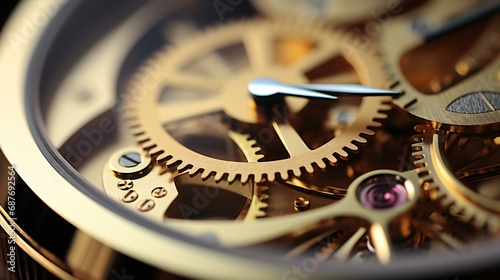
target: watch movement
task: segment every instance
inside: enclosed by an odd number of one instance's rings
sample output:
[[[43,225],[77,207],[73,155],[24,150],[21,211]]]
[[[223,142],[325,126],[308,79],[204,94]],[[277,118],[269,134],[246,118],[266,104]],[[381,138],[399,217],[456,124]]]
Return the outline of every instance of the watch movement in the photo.
[[[315,0],[114,1],[47,0],[19,2],[0,32],[0,173],[1,279],[426,279],[497,279],[500,261],[500,3],[494,0],[426,1],[398,0],[369,1]]]

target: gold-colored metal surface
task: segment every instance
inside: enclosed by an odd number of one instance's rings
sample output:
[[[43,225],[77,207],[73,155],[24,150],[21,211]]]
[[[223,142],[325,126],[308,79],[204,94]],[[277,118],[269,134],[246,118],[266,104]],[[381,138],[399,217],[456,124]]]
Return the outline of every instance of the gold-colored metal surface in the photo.
[[[500,40],[498,11],[454,31],[429,40],[425,34],[492,1],[405,1],[326,1],[169,1],[121,2],[130,9],[97,23],[86,24],[103,32],[85,31],[89,27],[76,23],[80,12],[94,18],[83,6],[95,7],[91,1],[77,5],[70,1],[53,6],[49,2],[23,3],[0,39],[0,169],[9,171],[9,176],[0,176],[0,227],[6,234],[1,250],[9,253],[9,235],[17,236],[18,268],[27,269],[7,279],[44,279],[32,263],[63,279],[162,279],[175,277],[233,279],[398,278],[452,275],[458,263],[470,271],[499,256],[500,214],[500,86]],[[286,96],[253,97],[248,88],[250,82],[265,77],[292,84],[358,84],[401,91],[399,98],[340,95],[337,101]],[[26,31],[26,20],[41,10],[54,12],[13,50],[11,37]],[[87,33],[96,37],[80,43],[78,36]]]
[[[472,135],[451,135],[445,131],[437,131],[428,126],[419,126],[417,129],[422,133],[416,136],[420,142],[414,145],[416,163],[424,181],[424,187],[431,192],[432,197],[438,201],[461,219],[471,223],[480,228],[486,227],[491,233],[498,234],[500,227],[500,206],[496,192],[498,181],[498,168],[499,164],[498,151],[498,144],[493,143],[494,135],[485,135],[480,138],[479,148],[473,148],[475,152],[471,153],[462,145],[467,145],[467,138]],[[460,165],[464,166],[465,170],[453,170],[452,165],[456,165],[456,161],[461,161]],[[455,163],[451,163],[447,156],[451,152],[460,157],[453,159]],[[471,182],[479,182],[480,186],[471,188]],[[458,142],[460,149],[454,146],[453,142]],[[481,194],[481,186],[485,192]],[[488,196],[488,191],[494,193]],[[484,139],[490,139],[486,143]],[[492,145],[487,147],[488,142]]]
[[[134,134],[141,145],[161,163],[178,166],[181,171],[189,170],[190,174],[201,173],[203,178],[214,175],[217,181],[223,178],[231,182],[237,179],[245,182],[251,177],[257,182],[264,180],[273,181],[277,178],[286,179],[291,175],[300,176],[305,171],[310,174],[317,168],[323,168],[328,164],[335,164],[338,158],[346,158],[348,154],[346,150],[356,151],[358,144],[366,142],[365,135],[373,135],[372,127],[379,126],[377,119],[383,119],[385,114],[381,111],[391,108],[385,103],[389,100],[384,97],[374,97],[362,100],[354,120],[339,134],[327,136],[326,143],[308,149],[301,135],[287,123],[287,119],[299,121],[309,121],[300,117],[300,109],[306,106],[304,99],[286,99],[289,111],[284,113],[273,111],[271,118],[286,123],[274,126],[281,142],[286,148],[290,157],[253,163],[227,161],[209,157],[187,148],[164,129],[165,126],[189,117],[195,117],[223,111],[226,116],[230,118],[230,123],[240,129],[256,123],[251,129],[261,132],[256,136],[265,137],[264,133],[273,134],[273,129],[265,125],[271,122],[251,98],[246,88],[247,83],[257,77],[270,75],[289,83],[300,83],[305,81],[305,75],[333,58],[342,57],[353,67],[363,84],[378,87],[385,87],[386,83],[377,57],[371,51],[355,53],[349,51],[352,45],[348,36],[326,30],[320,26],[304,26],[299,24],[262,21],[249,21],[218,27],[175,50],[166,50],[156,54],[141,69],[129,87],[128,93],[130,102],[125,104]],[[186,70],[190,67],[195,68],[204,58],[225,49],[238,46],[242,48],[243,55],[248,57],[248,64],[239,72],[222,80],[210,76],[210,72],[198,72]],[[286,67],[277,63],[273,54],[281,50],[274,43],[277,39],[289,36],[302,37],[316,46],[313,50],[293,64]],[[159,103],[162,94],[168,86],[198,92],[196,102],[188,100]],[[166,75],[158,80],[151,79],[151,68]],[[134,97],[139,95],[143,97],[138,103],[132,104]],[[324,119],[313,120],[320,127]],[[210,92],[220,90],[219,94],[211,96]],[[201,53],[199,48],[200,45],[206,46]],[[307,106],[315,106],[310,102]]]
[[[493,107],[490,100],[477,98],[460,111],[452,110],[453,103],[459,104],[460,99],[477,94],[481,94],[489,92],[496,93],[500,91],[497,74],[500,67],[498,36],[499,16],[491,17],[466,29],[442,36],[434,41],[426,42],[424,36],[416,30],[407,30],[408,26],[400,23],[411,20],[411,16],[418,17],[433,5],[447,5],[446,1],[434,1],[437,3],[429,3],[430,7],[423,7],[407,17],[396,19],[399,23],[391,24],[384,30],[379,38],[381,52],[393,80],[392,89],[402,91],[402,95],[394,100],[395,104],[412,114],[427,121],[435,127],[440,127],[457,131],[479,131],[485,127],[498,128],[498,108]],[[453,17],[454,10],[440,9],[441,13],[436,12],[435,17],[440,24]],[[478,4],[468,0],[471,9]],[[472,110],[478,107],[488,107],[480,110]],[[469,39],[481,35],[481,39]]]
[[[244,207],[234,210],[239,212],[235,220],[251,221],[264,216],[267,205],[265,201],[267,197],[267,185],[250,182],[243,184],[238,182],[231,184],[227,181],[217,182],[212,178],[204,180],[199,176],[189,178],[186,172],[180,173],[155,163],[149,156],[145,156],[143,151],[135,147],[130,147],[116,151],[109,160],[109,164],[104,166],[102,174],[104,188],[108,196],[113,199],[121,202],[130,209],[139,211],[143,215],[156,221],[163,222],[172,216],[168,214],[169,208],[184,207],[179,216],[175,214],[175,218],[191,219],[195,218],[191,214],[198,216],[202,215],[201,211],[209,211],[208,206],[198,207],[196,203],[193,205],[176,202],[181,194],[186,195],[182,190],[189,187],[186,185],[197,185],[203,188],[205,195],[212,199],[216,198],[221,190],[233,193],[245,199]],[[262,156],[259,148],[255,147],[256,141],[249,139],[249,135],[244,135],[231,131],[228,136],[241,150],[248,162],[257,162]],[[128,154],[136,154],[141,155],[136,165],[125,167],[120,164],[120,158]],[[210,204],[224,204],[224,197],[219,197],[216,202]],[[196,191],[192,194],[186,194],[190,197],[199,195],[200,191]],[[143,171],[150,166],[149,170]]]

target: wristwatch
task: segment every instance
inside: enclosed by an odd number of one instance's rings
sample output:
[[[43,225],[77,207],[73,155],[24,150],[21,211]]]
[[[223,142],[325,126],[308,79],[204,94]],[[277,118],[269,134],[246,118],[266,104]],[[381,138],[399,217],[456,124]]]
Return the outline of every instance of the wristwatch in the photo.
[[[431,1],[257,0],[116,1],[47,0],[20,2],[2,29],[0,44],[0,173],[1,279],[345,279],[430,278],[434,279],[495,278],[500,254],[500,175],[500,2],[492,0]]]

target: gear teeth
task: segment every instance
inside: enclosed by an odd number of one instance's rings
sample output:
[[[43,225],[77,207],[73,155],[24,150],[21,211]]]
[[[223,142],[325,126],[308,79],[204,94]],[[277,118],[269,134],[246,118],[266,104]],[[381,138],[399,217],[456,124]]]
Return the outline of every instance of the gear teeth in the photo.
[[[451,213],[455,213],[457,214],[463,212],[462,211],[462,208],[455,204],[449,206],[449,210],[453,212]],[[466,219],[470,219],[473,217],[465,217],[462,213],[462,217],[464,217]]]
[[[326,159],[327,159],[330,164],[333,165],[337,163],[337,159],[333,154],[331,155],[327,155]]]
[[[373,130],[369,129],[367,129],[363,130],[360,134],[362,134],[366,135],[371,136],[375,135],[375,132]]]
[[[321,159],[323,160],[317,162],[318,167],[321,169],[325,169],[326,168],[326,164],[325,161],[329,159],[326,158]]]
[[[426,164],[426,158],[425,160],[422,156],[422,158],[414,160],[414,164],[420,166],[425,166]]]
[[[160,155],[165,152],[161,149],[157,147],[155,147],[148,150],[149,155],[155,157]]]
[[[246,184],[249,180],[249,174],[243,174],[242,173],[241,178],[242,183]]]
[[[188,169],[188,173],[190,177],[192,177],[199,173],[199,170],[192,168],[189,170]]]
[[[154,155],[149,152],[150,151],[153,149],[157,148],[157,145],[148,141],[141,144],[143,145],[143,149],[148,152],[152,157]]]
[[[131,133],[135,136],[140,135],[144,133],[144,131],[141,126],[137,124],[133,124],[132,126],[131,124]]]
[[[431,181],[432,182],[427,181],[423,181],[422,185],[427,185],[427,189],[430,191],[435,191],[439,189],[438,186]]]
[[[447,197],[446,195],[441,198],[441,204],[446,207],[449,208],[453,205],[454,202],[453,199],[448,196]]]
[[[136,135],[137,142],[141,143],[145,143],[150,141],[151,140],[148,136],[143,134],[138,134],[140,135]]]
[[[257,190],[259,193],[259,204],[258,208],[259,210],[256,216],[256,218],[262,218],[266,216],[265,208],[266,210],[269,204],[266,202],[269,198],[269,194],[268,196],[267,192],[269,189],[269,187],[261,185],[259,185]]]
[[[378,128],[382,126],[382,123],[378,122],[371,122],[369,125],[369,127],[374,128]],[[380,119],[379,115],[377,115],[376,118]],[[375,132],[372,133],[375,134]]]
[[[474,214],[469,211],[466,211],[463,207],[459,208],[457,206],[457,213],[461,213],[460,214],[463,218],[463,220],[468,221],[470,221],[474,219]]]
[[[203,170],[202,174],[201,175],[202,179],[204,180],[208,179],[212,172],[209,170]]]
[[[187,170],[189,168],[193,166],[185,162],[183,162],[179,164],[177,168],[180,171],[178,172],[183,172]]]
[[[340,157],[345,159],[346,158],[348,157],[348,153],[347,152],[343,150],[339,150],[337,153]]]
[[[421,175],[421,179],[425,182],[431,182],[432,180],[432,175],[428,174],[426,175]],[[433,188],[436,186],[434,185],[429,185],[429,188]]]
[[[227,178],[228,182],[233,183],[239,174],[233,173],[229,174],[228,174]]]
[[[466,188],[466,186],[458,186],[446,185],[442,183],[440,178],[434,167],[437,163],[432,162],[430,146],[436,132],[435,129],[428,125],[417,125],[415,128],[416,133],[414,137],[418,142],[412,145],[413,152],[412,155],[420,177],[424,184],[428,183],[428,189],[434,192],[432,198],[439,201],[441,205],[449,210],[453,214],[458,216],[462,221],[471,223],[477,228],[485,228],[490,232],[494,233],[500,231],[500,218],[497,214],[492,213],[471,201],[466,196],[461,194],[460,190],[449,190],[449,188]]]
[[[381,107],[381,109],[379,110],[384,111],[390,111],[392,108],[393,107],[389,104],[382,104]],[[384,113],[383,119],[386,119],[387,117],[386,113],[385,115]]]
[[[381,111],[390,110],[389,98],[374,97],[371,101],[378,100],[368,105],[364,101],[364,117],[356,118],[353,133],[347,132],[348,135],[356,135],[350,142],[338,144],[338,140],[330,145],[331,151],[316,155],[312,158],[296,163],[292,159],[276,162],[274,171],[265,164],[265,169],[258,165],[236,162],[214,161],[210,158],[200,159],[201,155],[186,148],[186,151],[172,150],[168,145],[169,138],[162,138],[161,133],[169,133],[164,131],[158,131],[158,123],[151,122],[151,118],[145,118],[140,115],[151,113],[133,98],[134,93],[139,93],[154,104],[157,92],[150,91],[144,87],[144,80],[157,65],[169,65],[161,68],[166,72],[173,71],[184,62],[183,58],[192,51],[197,49],[207,41],[215,41],[222,36],[229,34],[239,35],[246,30],[247,26],[270,29],[278,33],[296,31],[301,34],[306,34],[313,38],[317,37],[317,42],[340,42],[347,43],[355,41],[353,33],[333,33],[330,27],[313,24],[307,27],[315,27],[311,30],[300,22],[271,22],[263,20],[249,20],[232,23],[230,27],[216,26],[195,37],[190,44],[184,44],[172,47],[167,46],[150,57],[136,72],[129,84],[125,111],[131,115],[128,121],[132,132],[136,139],[149,154],[155,157],[157,162],[181,170],[188,171],[190,175],[201,173],[201,177],[205,179],[214,176],[217,181],[225,179],[230,181],[239,180],[245,183],[250,180],[260,182],[264,180],[273,181],[279,176],[285,181],[291,176],[300,177],[304,172],[313,173],[317,165],[321,169],[326,168],[326,162],[335,165],[339,157],[346,160],[350,153],[358,150],[358,144],[365,144],[368,140],[364,137],[376,134],[370,127],[380,127],[381,123],[376,120],[387,118],[387,114]],[[378,70],[379,59],[376,52],[367,51],[362,54],[351,54],[352,58],[366,67],[369,78],[379,87],[384,83],[383,76],[379,75],[383,69]],[[256,141],[249,138],[245,135],[249,147],[245,146],[246,152],[252,156],[251,163],[260,161],[265,157],[261,153]],[[167,64],[160,64],[167,60]],[[216,48],[221,47],[216,44]],[[371,44],[367,49],[371,49]]]
[[[257,173],[259,174],[255,174],[254,176],[255,182],[262,182],[263,178],[263,174]]]
[[[256,154],[256,157],[257,161],[262,161],[260,160],[264,159],[265,156],[261,154]]]
[[[172,157],[173,156],[165,153],[162,153],[159,157],[158,155],[157,161],[161,164],[166,164],[167,166],[171,166],[176,160]]]
[[[223,176],[227,176],[228,173],[224,173],[220,172],[218,173],[216,173],[214,177],[215,181],[219,182],[220,181],[225,177]]]
[[[369,141],[367,139],[361,136],[356,137],[354,140],[353,138],[353,142],[356,142],[360,144],[365,144]],[[356,149],[358,148],[356,145]],[[353,145],[355,145],[354,143]]]
[[[279,173],[280,174],[280,178],[283,180],[288,180],[289,176],[288,177],[288,172],[284,170]]]
[[[357,151],[358,149],[358,147],[352,143],[350,143],[348,144],[344,147],[352,151]]]
[[[379,113],[375,115],[375,119],[382,120],[387,119],[388,115],[387,117],[387,114],[381,113]],[[378,122],[377,123],[378,126],[382,126],[382,123]]]
[[[270,173],[268,174],[267,175],[267,180],[271,182],[275,181],[276,178],[274,173]]]
[[[305,168],[306,172],[310,174],[314,172],[314,167],[312,165],[309,165],[305,166]]]
[[[293,173],[295,177],[300,177],[302,174],[301,170],[299,169],[301,168],[296,168],[292,170]]]

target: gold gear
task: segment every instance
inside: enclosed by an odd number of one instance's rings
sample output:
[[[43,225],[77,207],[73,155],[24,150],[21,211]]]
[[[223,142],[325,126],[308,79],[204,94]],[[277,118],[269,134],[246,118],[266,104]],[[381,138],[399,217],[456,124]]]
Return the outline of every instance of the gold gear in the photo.
[[[412,170],[402,173],[389,170],[378,170],[366,174],[356,179],[348,189],[346,196],[337,202],[306,212],[278,217],[268,217],[253,223],[230,223],[219,221],[202,221],[195,223],[190,223],[180,220],[170,221],[169,225],[181,231],[194,236],[201,236],[208,233],[216,238],[219,244],[230,247],[257,245],[278,240],[290,241],[296,245],[295,240],[301,245],[291,251],[289,257],[297,257],[311,249],[313,249],[319,240],[311,237],[321,236],[325,233],[331,233],[337,229],[339,225],[350,225],[353,230],[342,241],[341,250],[332,250],[322,257],[331,257],[336,259],[347,260],[351,259],[351,253],[357,250],[358,244],[363,242],[366,235],[370,236],[372,244],[376,249],[374,253],[381,263],[388,263],[395,253],[392,242],[411,233],[411,215],[420,197],[420,189],[418,185],[418,174]],[[368,207],[362,201],[362,191],[378,179],[386,179],[393,178],[401,181],[405,188],[408,196],[406,201],[397,207],[375,210]],[[439,240],[445,242],[448,240]]]
[[[246,222],[253,221],[259,218],[265,217],[266,215],[265,209],[268,207],[267,201],[269,197],[267,193],[269,187],[264,183],[260,183],[252,182],[253,188],[252,199],[248,201],[248,205],[246,207],[246,212],[243,219]],[[249,135],[245,135],[235,132],[231,131],[229,136],[236,144],[241,150],[244,154],[248,162],[257,162],[263,158],[263,154],[259,154],[261,151],[260,147],[257,145],[257,141],[253,140]]]
[[[129,87],[129,100],[137,100],[137,102],[128,102],[128,110],[131,127],[139,143],[162,164],[175,165],[181,171],[189,170],[190,175],[201,173],[202,179],[213,175],[217,181],[223,178],[231,182],[237,179],[245,182],[252,178],[258,183],[265,180],[274,181],[278,175],[284,181],[292,175],[300,176],[304,170],[309,173],[313,172],[315,167],[324,168],[327,163],[334,165],[338,157],[346,158],[348,154],[347,150],[357,150],[357,144],[367,142],[364,136],[375,134],[370,128],[380,126],[378,120],[387,117],[383,111],[390,109],[390,97],[371,97],[362,99],[356,118],[342,133],[316,149],[309,149],[290,125],[284,125],[283,130],[293,135],[293,143],[286,143],[280,138],[286,148],[294,149],[289,158],[256,163],[227,161],[206,156],[189,149],[177,141],[164,129],[164,125],[180,119],[198,116],[220,111],[243,124],[260,124],[261,120],[257,107],[247,89],[248,82],[261,76],[272,76],[284,82],[299,83],[307,82],[306,73],[316,68],[333,57],[341,56],[351,64],[362,84],[382,88],[386,86],[385,78],[373,46],[368,46],[362,51],[352,48],[351,37],[321,27],[305,25],[255,20],[250,20],[216,28],[175,50],[166,50],[158,52],[140,69]],[[240,43],[243,47],[250,64],[241,71],[228,71],[234,76],[230,77],[216,78],[202,61],[214,58],[211,54],[229,50]],[[205,99],[161,105],[157,104],[166,86],[169,86],[215,92],[215,95],[204,94]],[[276,53],[275,44],[283,39],[308,41],[294,50],[294,54],[308,52],[299,59],[284,52]],[[307,105],[307,100],[287,96],[286,103],[292,113],[298,112]],[[191,70],[186,66],[197,60]],[[200,75],[200,67],[208,74]],[[154,73],[166,74],[162,78]],[[311,51],[306,48],[316,48]]]
[[[498,129],[500,118],[500,104],[496,101],[500,95],[500,52],[498,52],[498,39],[500,35],[498,28],[500,17],[493,17],[475,44],[454,64],[453,74],[444,74],[443,81],[440,81],[441,77],[435,77],[420,86],[412,84],[405,76],[402,66],[406,61],[410,61],[411,56],[407,56],[410,52],[426,44],[424,37],[415,31],[408,31],[411,19],[407,17],[398,19],[385,28],[379,39],[381,52],[393,80],[392,89],[403,93],[395,99],[394,103],[411,114],[428,122],[434,127],[460,132],[467,131],[477,131],[485,129]],[[441,22],[446,20],[450,15],[446,13],[439,17]],[[418,52],[427,54],[432,51],[427,50]],[[430,59],[427,63],[431,65],[434,60]],[[427,75],[419,72],[419,77]],[[471,102],[476,106],[470,106]],[[443,4],[448,5],[445,0]]]
[[[444,155],[445,138],[448,132],[440,130],[436,130],[427,125],[420,125],[415,129],[421,133],[415,136],[420,142],[413,145],[414,151],[415,164],[420,175],[424,183],[424,187],[431,193],[431,197],[437,200],[453,214],[458,216],[464,221],[473,223],[476,227],[481,228],[485,227],[491,232],[497,232],[500,228],[500,205],[497,200],[492,199],[482,195],[469,188],[462,182],[450,170]],[[483,169],[474,171],[476,173],[466,174],[471,176],[478,175],[485,175],[482,173],[492,171]],[[467,138],[460,138],[458,145],[463,146],[468,141]],[[494,142],[487,140],[485,146],[489,145]]]
[[[157,221],[163,222],[168,209],[179,194],[178,190],[185,182],[198,184],[213,188],[225,189],[247,198],[247,203],[236,219],[248,222],[265,216],[266,201],[268,197],[267,193],[268,187],[263,183],[256,183],[250,182],[240,186],[236,186],[225,181],[217,182],[211,178],[203,180],[198,176],[177,182],[173,179],[183,175],[175,171],[173,172],[165,167],[155,163],[150,157],[143,155],[139,148],[130,147],[116,151],[110,158],[109,163],[103,168],[103,186],[108,196],[121,202],[130,209]],[[260,148],[256,145],[256,141],[251,139],[246,135],[230,131],[229,136],[243,153],[248,162],[256,162],[261,159]],[[118,162],[121,155],[134,153],[140,156],[139,165],[127,168],[121,167]],[[150,203],[150,207],[140,207],[146,203]]]

